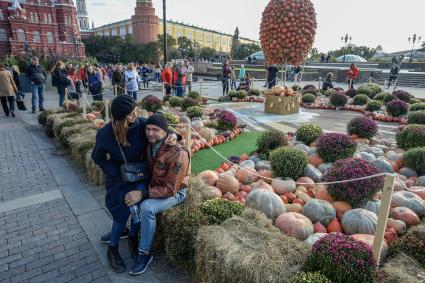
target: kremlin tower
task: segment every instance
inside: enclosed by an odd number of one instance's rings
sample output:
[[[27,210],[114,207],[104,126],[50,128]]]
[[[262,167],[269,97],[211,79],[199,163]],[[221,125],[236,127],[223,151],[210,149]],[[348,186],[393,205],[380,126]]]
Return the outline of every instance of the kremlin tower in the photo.
[[[133,28],[133,34],[136,42],[141,43],[148,43],[157,41],[158,29],[159,19],[155,13],[155,9],[151,0],[137,0],[135,10],[135,14],[132,16],[131,20]]]

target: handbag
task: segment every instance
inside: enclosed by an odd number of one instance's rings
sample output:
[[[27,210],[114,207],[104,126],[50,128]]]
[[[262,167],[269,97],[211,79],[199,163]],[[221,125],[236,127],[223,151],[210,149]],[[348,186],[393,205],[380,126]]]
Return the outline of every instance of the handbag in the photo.
[[[141,182],[149,180],[151,177],[151,175],[149,171],[148,164],[145,162],[139,161],[141,162],[136,162],[128,163],[125,156],[117,137],[114,132],[115,137],[119,148],[125,163],[120,166],[120,171],[123,183],[125,184],[129,184]]]
[[[23,101],[24,100],[22,100],[19,98],[17,99],[16,100],[18,110],[22,111],[26,111],[27,109]]]

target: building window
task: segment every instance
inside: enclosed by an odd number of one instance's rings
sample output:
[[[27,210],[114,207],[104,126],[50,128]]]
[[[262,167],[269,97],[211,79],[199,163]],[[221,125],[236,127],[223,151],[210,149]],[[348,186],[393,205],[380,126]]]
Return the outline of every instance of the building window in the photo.
[[[110,36],[110,30],[106,30],[105,33],[106,36]]]
[[[40,32],[36,31],[34,33],[34,42],[39,43],[41,42],[41,37]]]
[[[179,32],[176,32],[176,38],[178,39],[183,36],[182,32],[181,31],[177,31]]]
[[[22,29],[18,29],[17,31],[18,41],[23,42],[27,41],[26,40],[26,35],[24,30]]]
[[[38,15],[36,12],[34,15],[34,20],[37,24],[39,21]]]
[[[50,14],[48,14],[48,22],[51,23],[52,23],[52,15]]]
[[[128,29],[130,35],[131,34],[133,33],[133,28],[131,24]]]
[[[48,23],[48,19],[47,14],[44,14],[44,22],[47,23]]]
[[[114,36],[118,35],[117,34],[116,28],[113,28],[111,31],[111,35]]]
[[[4,17],[3,10],[0,9],[0,20],[4,20]]]
[[[121,26],[120,29],[120,34],[121,36],[125,36],[126,34],[126,27],[125,26]]]
[[[0,41],[8,41],[7,34],[5,29],[0,29]]]
[[[54,42],[54,40],[53,33],[49,32],[47,34],[47,40],[48,44],[53,44]]]

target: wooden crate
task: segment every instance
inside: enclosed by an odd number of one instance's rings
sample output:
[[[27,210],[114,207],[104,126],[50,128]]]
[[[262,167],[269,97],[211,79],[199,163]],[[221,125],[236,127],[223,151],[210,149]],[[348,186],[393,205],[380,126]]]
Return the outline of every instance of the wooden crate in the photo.
[[[297,96],[289,96],[283,97],[270,95],[266,95],[265,106],[265,113],[275,114],[282,115],[287,115],[292,114],[299,113],[300,104],[299,99]]]

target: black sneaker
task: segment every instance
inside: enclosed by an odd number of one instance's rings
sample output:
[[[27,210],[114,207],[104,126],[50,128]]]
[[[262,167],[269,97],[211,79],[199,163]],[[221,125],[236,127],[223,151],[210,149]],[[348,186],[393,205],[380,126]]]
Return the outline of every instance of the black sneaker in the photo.
[[[14,112],[11,112],[11,115],[14,119],[16,116]]]
[[[101,243],[108,244],[110,243],[110,233],[108,233],[104,235],[101,238]],[[130,231],[126,228],[120,237],[120,239],[123,239],[128,238],[129,232]]]
[[[32,112],[33,114],[36,113],[36,109],[32,109]]]
[[[122,273],[126,271],[126,267],[123,260],[120,255],[118,251],[118,246],[114,247],[110,246],[108,247],[107,256],[108,262],[113,271],[118,273]]]
[[[41,112],[45,112],[45,109],[44,108],[40,108],[39,112],[40,111]]]
[[[136,259],[138,255],[139,251],[138,252],[139,241],[138,236],[132,237],[130,234],[128,237],[128,245],[131,256],[134,259]]]
[[[139,275],[145,272],[149,265],[152,261],[153,260],[153,256],[151,254],[147,255],[144,253],[140,253],[139,251],[139,254],[134,265],[130,271],[129,272],[130,275]]]

